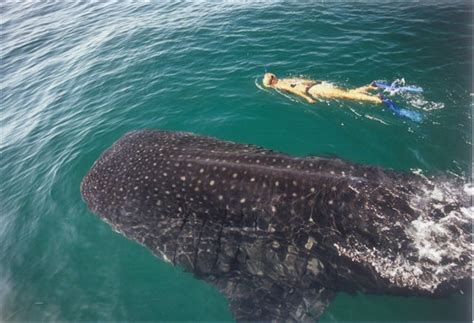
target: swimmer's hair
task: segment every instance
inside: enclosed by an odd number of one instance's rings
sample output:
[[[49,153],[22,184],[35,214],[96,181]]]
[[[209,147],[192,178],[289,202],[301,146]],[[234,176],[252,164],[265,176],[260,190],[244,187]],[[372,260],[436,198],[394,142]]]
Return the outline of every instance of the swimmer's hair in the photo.
[[[272,86],[272,85],[277,79],[276,75],[271,73],[265,73],[262,82],[264,86],[268,87]]]

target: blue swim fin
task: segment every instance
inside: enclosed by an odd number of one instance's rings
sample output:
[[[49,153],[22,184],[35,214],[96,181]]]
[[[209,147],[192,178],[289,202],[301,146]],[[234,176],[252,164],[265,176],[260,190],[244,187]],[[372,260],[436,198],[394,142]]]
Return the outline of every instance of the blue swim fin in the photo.
[[[398,107],[393,101],[387,98],[382,96],[381,98],[384,104],[393,112],[397,115],[403,117],[404,117],[416,122],[421,122],[422,120],[422,116],[420,113]]]
[[[412,85],[400,85],[392,83],[392,84],[388,83],[384,81],[374,81],[373,84],[378,87],[377,88],[385,90],[392,92],[405,92],[422,93],[423,89],[420,87]]]

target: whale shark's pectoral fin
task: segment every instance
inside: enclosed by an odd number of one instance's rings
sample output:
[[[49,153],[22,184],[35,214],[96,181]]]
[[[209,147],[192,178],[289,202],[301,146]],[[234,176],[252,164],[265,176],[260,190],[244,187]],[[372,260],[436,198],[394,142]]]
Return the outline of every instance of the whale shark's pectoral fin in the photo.
[[[270,280],[253,276],[247,277],[238,276],[231,279],[221,278],[213,282],[229,301],[231,311],[237,321],[267,321],[272,320],[283,321],[314,321],[318,319],[329,304],[330,300],[334,297],[334,292],[316,284],[312,284],[307,288],[299,289]]]

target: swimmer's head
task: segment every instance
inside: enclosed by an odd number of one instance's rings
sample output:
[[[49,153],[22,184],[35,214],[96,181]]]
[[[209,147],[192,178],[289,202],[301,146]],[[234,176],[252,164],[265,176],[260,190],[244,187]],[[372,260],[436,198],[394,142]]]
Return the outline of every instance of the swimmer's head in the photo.
[[[278,82],[277,76],[271,73],[265,73],[263,79],[263,85],[267,87],[270,87],[274,85]]]

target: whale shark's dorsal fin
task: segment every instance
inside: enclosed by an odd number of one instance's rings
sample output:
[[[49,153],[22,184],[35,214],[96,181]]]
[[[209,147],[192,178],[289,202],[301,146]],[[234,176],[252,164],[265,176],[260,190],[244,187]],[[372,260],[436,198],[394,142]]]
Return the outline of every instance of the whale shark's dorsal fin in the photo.
[[[329,304],[334,295],[334,292],[316,284],[312,288],[304,289],[297,289],[285,284],[278,284],[265,278],[257,279],[240,275],[232,279],[218,279],[213,282],[229,301],[230,308],[237,321],[266,321],[270,320],[275,321],[317,321]]]

